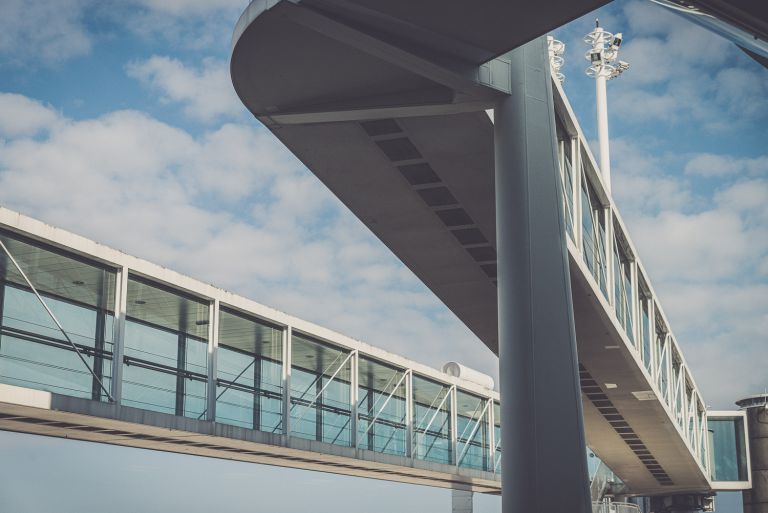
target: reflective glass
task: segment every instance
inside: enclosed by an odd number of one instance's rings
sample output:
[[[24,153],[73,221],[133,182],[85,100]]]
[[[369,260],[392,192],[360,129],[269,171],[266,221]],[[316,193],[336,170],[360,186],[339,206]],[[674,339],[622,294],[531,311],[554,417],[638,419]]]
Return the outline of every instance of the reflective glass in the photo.
[[[489,464],[488,459],[489,449],[488,414],[489,402],[479,397],[457,390],[457,457],[459,466],[484,470],[488,468]]]
[[[605,227],[603,211],[602,207],[598,201],[595,193],[587,182],[586,177],[583,176],[581,189],[582,231],[583,257],[587,266],[598,284],[603,294],[607,296],[605,257]]]
[[[358,417],[358,447],[378,452],[402,455],[406,455],[406,372],[362,356],[359,360]]]
[[[648,300],[644,300],[642,304],[642,358],[646,369],[650,374],[652,371],[651,335],[651,332],[649,310],[649,304]]]
[[[714,464],[711,470],[714,481],[748,481],[746,461],[746,448],[744,436],[744,425],[742,417],[709,417],[707,421],[712,443],[712,460]]]
[[[414,445],[413,456],[420,459],[449,464],[453,462],[453,449],[451,439],[451,401],[450,397],[451,387],[414,375],[413,380],[413,399]]]
[[[279,432],[282,428],[282,344],[283,332],[281,328],[227,309],[222,308],[219,317],[219,340],[217,362],[217,378],[216,421],[225,423],[270,432]]]
[[[573,222],[574,224],[573,199],[573,171],[571,161],[571,151],[572,139],[566,138],[561,141],[560,149],[561,153],[561,162],[563,162],[562,177],[564,208],[566,223],[566,230],[570,238],[574,240]]]
[[[665,402],[668,402],[668,383],[669,379],[668,358],[668,341],[665,333],[661,332],[656,333],[657,358],[658,364],[658,385]]]
[[[195,418],[202,418],[206,413],[207,381],[207,352],[209,303],[203,301],[135,276],[129,276],[127,294],[123,380],[123,404],[139,408]]]
[[[100,380],[108,391],[111,385],[113,337],[114,320],[113,316],[116,275],[113,271],[64,252],[10,233],[0,231],[1,240],[60,324],[60,328],[35,294],[27,281],[4,251],[0,248],[0,382],[67,395],[106,401],[107,395],[98,384]],[[76,346],[88,366],[79,357],[72,344]]]
[[[351,410],[350,399],[351,357],[349,351],[294,333],[292,337],[291,359],[291,435],[342,445],[351,445]]]

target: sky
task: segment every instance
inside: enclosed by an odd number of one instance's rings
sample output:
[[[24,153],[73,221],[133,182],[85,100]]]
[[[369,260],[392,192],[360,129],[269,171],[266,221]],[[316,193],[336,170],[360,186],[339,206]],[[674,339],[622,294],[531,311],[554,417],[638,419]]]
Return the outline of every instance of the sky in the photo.
[[[248,113],[234,93],[228,71],[231,33],[245,0],[0,0],[0,205],[15,210],[434,367],[454,359],[497,377],[497,359],[296,159]],[[768,170],[768,72],[728,42],[644,0],[619,0],[552,33],[566,43],[564,87],[588,139],[595,140],[594,83],[584,75],[586,45],[581,41],[598,16],[606,30],[625,33],[621,56],[632,68],[608,86],[614,197],[707,405],[715,409],[731,409],[735,399],[765,390],[768,380]],[[12,512],[69,511],[183,511],[193,513],[223,506],[233,508],[253,501],[275,512],[305,511],[321,502],[339,512],[358,510],[353,503],[339,503],[339,490],[351,490],[352,497],[381,496],[367,511],[419,511],[450,502],[448,491],[221,461],[4,433],[0,435],[0,498]],[[478,498],[478,511],[498,511],[498,499]],[[286,482],[316,494],[280,495]],[[87,486],[93,504],[82,503],[83,476]],[[189,492],[179,495],[165,491],[175,483]],[[215,490],[204,488],[215,474]]]

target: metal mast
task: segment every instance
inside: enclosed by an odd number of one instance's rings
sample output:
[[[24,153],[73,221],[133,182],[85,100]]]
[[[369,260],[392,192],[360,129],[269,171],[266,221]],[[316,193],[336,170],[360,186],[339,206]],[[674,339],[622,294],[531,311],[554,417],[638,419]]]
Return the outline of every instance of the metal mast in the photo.
[[[596,20],[595,29],[584,37],[584,42],[591,46],[584,57],[591,63],[585,73],[596,81],[597,126],[598,130],[600,168],[607,190],[611,192],[610,161],[607,104],[606,81],[617,77],[629,68],[629,64],[618,59],[618,53],[622,40],[622,33],[611,34],[598,25],[600,20]]]

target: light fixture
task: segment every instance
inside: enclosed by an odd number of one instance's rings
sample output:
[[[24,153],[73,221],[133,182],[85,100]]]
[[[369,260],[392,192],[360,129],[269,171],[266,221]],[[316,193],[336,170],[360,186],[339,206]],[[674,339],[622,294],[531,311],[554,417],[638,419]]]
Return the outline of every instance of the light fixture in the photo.
[[[136,300],[133,302],[137,305],[145,305],[146,303],[146,301],[142,300]]]
[[[202,326],[210,324],[208,320],[199,320],[194,323],[198,326]]]
[[[81,280],[75,280],[71,283],[77,286],[81,286],[85,284],[85,282]]]
[[[618,345],[607,345],[606,344],[605,349],[618,349],[621,347]]]
[[[617,384],[613,383],[605,383],[605,387],[608,389],[615,389],[619,386]]]

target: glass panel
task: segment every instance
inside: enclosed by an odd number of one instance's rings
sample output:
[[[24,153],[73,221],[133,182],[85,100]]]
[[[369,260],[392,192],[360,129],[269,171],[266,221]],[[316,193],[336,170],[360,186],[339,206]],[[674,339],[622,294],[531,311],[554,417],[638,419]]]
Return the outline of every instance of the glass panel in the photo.
[[[406,386],[405,371],[393,368],[361,356],[359,362],[358,417],[358,446],[363,449],[373,450],[379,452],[402,455],[406,455]]]
[[[494,402],[493,406],[494,410],[494,430],[495,450],[493,468],[494,471],[499,474],[501,473],[501,429],[500,420],[501,416],[499,403]]]
[[[487,401],[479,397],[457,390],[457,450],[459,466],[484,470],[488,468],[488,414]]]
[[[129,276],[127,295],[127,313],[124,356],[123,387],[123,404],[139,408],[195,418],[202,418],[206,412],[207,350],[209,304],[200,300],[149,282],[139,277]]]
[[[216,421],[225,423],[270,432],[276,432],[282,429],[282,329],[232,311],[222,308],[219,317],[219,338],[217,368],[217,380]]]
[[[449,464],[453,462],[453,456],[451,438],[451,406],[450,393],[451,387],[414,375],[413,380],[413,397],[414,447],[413,454],[415,458]]]
[[[614,306],[617,318],[624,329],[629,339],[634,343],[634,323],[632,307],[632,300],[634,296],[631,276],[632,270],[632,262],[627,253],[619,242],[620,228],[615,225],[614,230],[617,235],[614,239],[613,246],[614,297]]]
[[[563,195],[564,209],[566,224],[566,230],[572,241],[574,237],[573,225],[574,221],[573,204],[573,171],[571,161],[571,152],[572,140],[565,134],[558,134],[563,136],[559,146],[560,156],[560,160],[563,164],[562,175]]]
[[[582,231],[583,257],[587,266],[597,282],[603,294],[607,296],[606,282],[605,251],[605,231],[604,212],[592,188],[587,182],[586,177],[582,176],[581,198],[582,210]]]
[[[292,338],[291,387],[291,435],[342,445],[350,445],[351,440],[350,418],[351,414],[350,395],[351,359],[349,352],[294,333]]]
[[[652,372],[651,339],[650,330],[651,332],[649,310],[649,304],[648,300],[644,300],[642,304],[642,348],[642,358],[647,371],[650,373]]]
[[[744,437],[744,425],[742,417],[709,417],[707,420],[708,428],[712,441],[711,449],[713,462],[712,475],[715,481],[748,481],[746,462],[746,447]]]
[[[55,316],[65,331],[65,336],[4,251],[0,250],[0,382],[67,395],[105,401],[108,397],[102,390],[99,381],[109,390],[111,382],[114,319],[113,314],[116,276],[114,272],[42,244],[0,231],[0,238]],[[74,343],[97,377],[94,377],[70,343]]]
[[[676,421],[680,427],[683,427],[683,411],[684,405],[682,389],[680,381],[681,372],[682,370],[680,361],[676,359],[673,362],[673,366],[675,397],[675,417]]]
[[[662,332],[656,332],[658,353],[657,360],[659,362],[658,379],[658,385],[664,399],[665,403],[668,402],[668,354],[669,350],[667,346],[669,342],[667,341],[666,334]]]

